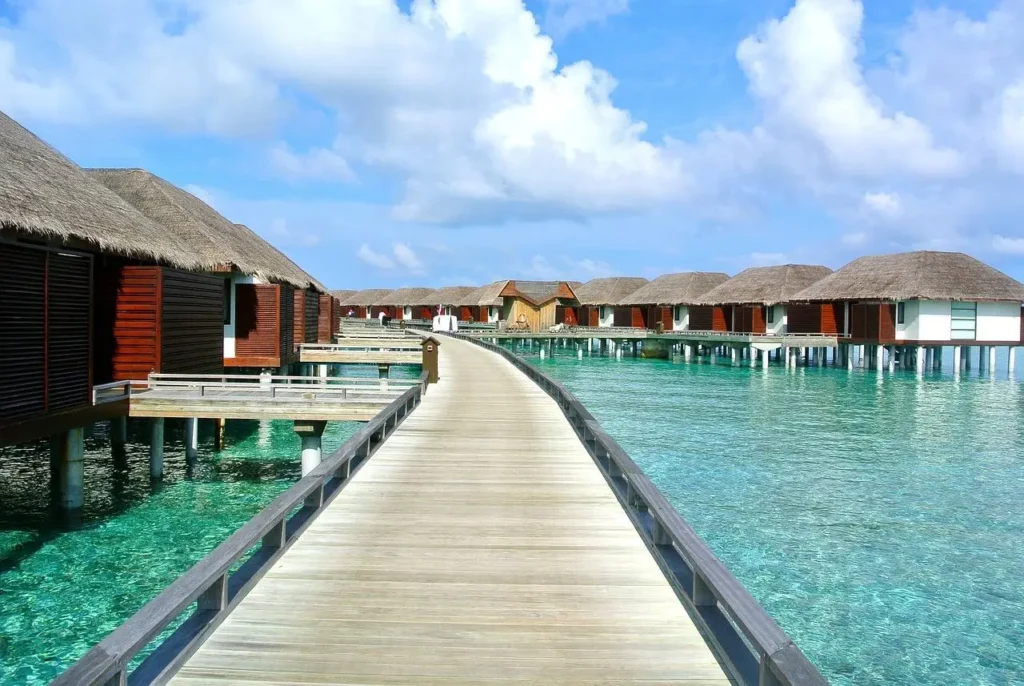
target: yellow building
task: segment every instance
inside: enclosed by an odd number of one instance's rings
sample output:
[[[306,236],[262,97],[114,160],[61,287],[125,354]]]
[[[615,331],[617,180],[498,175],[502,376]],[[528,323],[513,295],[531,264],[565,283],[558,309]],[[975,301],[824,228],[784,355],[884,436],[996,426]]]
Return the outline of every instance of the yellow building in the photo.
[[[509,329],[543,331],[558,323],[576,324],[575,312],[579,305],[579,301],[570,282],[560,281],[541,282],[537,281],[521,281],[509,280],[499,294],[503,299],[503,317]]]

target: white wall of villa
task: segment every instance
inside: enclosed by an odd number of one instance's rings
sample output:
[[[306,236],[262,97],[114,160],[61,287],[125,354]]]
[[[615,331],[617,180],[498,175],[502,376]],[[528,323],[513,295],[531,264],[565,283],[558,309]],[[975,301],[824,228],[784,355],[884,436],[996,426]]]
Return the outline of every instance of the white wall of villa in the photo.
[[[488,309],[488,323],[495,323],[499,321],[501,312],[501,308],[496,306],[490,306]]]
[[[688,329],[689,325],[689,307],[680,305],[673,308],[673,330],[678,331],[683,331]]]
[[[239,284],[263,284],[268,283],[267,281],[256,277],[235,272],[230,276],[231,284],[230,313],[229,322],[224,325],[224,358],[234,358],[236,355],[236,332],[235,328],[236,320],[236,305],[237,299],[236,286]]]
[[[956,303],[950,301],[910,300],[897,305],[898,310],[902,306],[903,311],[902,324],[897,316],[895,339],[899,341],[937,341],[960,340],[967,342],[1020,342],[1021,304],[1013,302],[998,302]],[[958,313],[957,317],[962,323],[954,327],[954,308]],[[973,333],[972,334],[970,314],[974,307]]]
[[[614,323],[614,307],[608,306],[599,306],[599,318],[598,327],[611,327]]]
[[[765,320],[766,334],[771,335],[783,335],[786,331],[787,318],[785,305],[766,306]]]

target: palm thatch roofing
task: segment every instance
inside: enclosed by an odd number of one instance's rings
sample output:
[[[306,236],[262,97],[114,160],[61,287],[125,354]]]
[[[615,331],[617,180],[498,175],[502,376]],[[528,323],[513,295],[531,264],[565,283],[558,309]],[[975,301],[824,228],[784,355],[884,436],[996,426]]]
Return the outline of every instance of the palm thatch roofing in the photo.
[[[874,301],[935,300],[968,301],[999,301],[1024,302],[1024,284],[967,254],[952,252],[920,251],[896,254],[861,257],[794,295],[793,300],[810,301],[870,300]]]
[[[477,288],[462,296],[459,302],[453,304],[461,306],[501,307],[503,303],[503,298],[499,295],[508,283],[508,280],[500,280]]]
[[[329,292],[333,297],[339,300],[339,302],[343,302],[350,297],[356,294],[359,291],[353,290],[333,290]]]
[[[712,305],[749,304],[772,305],[789,301],[795,294],[832,273],[828,267],[808,265],[790,265],[749,268],[696,299],[697,305]]]
[[[341,305],[368,307],[374,304],[383,297],[392,292],[392,289],[362,289],[341,300]]]
[[[583,285],[578,282],[552,281],[532,281],[512,280],[507,282],[501,293],[504,296],[523,298],[535,305],[539,306],[556,298],[561,298],[569,300],[578,300],[572,284]]]
[[[461,304],[461,300],[469,293],[477,289],[473,286],[450,286],[448,287],[443,287],[433,291],[412,304],[419,306],[456,306]]]
[[[184,269],[198,268],[201,262],[197,253],[177,237],[168,233],[107,188],[91,179],[75,164],[5,114],[0,111],[0,229],[14,230],[46,238],[58,238],[64,242],[75,240],[93,245],[101,251],[160,262]]]
[[[86,174],[115,193],[163,229],[162,234],[176,237],[193,252],[204,269],[217,270],[231,267],[245,274],[256,276],[267,281],[280,281],[302,288],[313,287],[326,292],[326,289],[265,240],[243,225],[231,222],[197,197],[157,176],[143,169],[87,169]]]
[[[390,291],[371,304],[384,307],[392,306],[397,307],[413,306],[424,297],[434,292],[434,289],[418,287],[408,287]]]
[[[639,277],[609,277],[607,278],[595,278],[578,287],[573,288],[581,305],[590,306],[596,306],[616,304],[650,282],[645,278]]]
[[[695,304],[698,298],[714,288],[728,281],[730,277],[726,273],[712,272],[681,272],[658,277],[620,300],[616,304],[630,306],[670,306]]]

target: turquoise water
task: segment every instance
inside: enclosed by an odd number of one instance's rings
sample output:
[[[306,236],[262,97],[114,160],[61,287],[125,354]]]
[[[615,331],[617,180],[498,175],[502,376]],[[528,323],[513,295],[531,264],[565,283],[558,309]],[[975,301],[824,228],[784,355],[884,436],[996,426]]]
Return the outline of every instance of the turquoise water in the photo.
[[[190,470],[185,461],[182,421],[166,420],[164,480],[155,486],[149,479],[147,422],[129,421],[129,442],[123,450],[111,451],[106,423],[96,425],[86,434],[85,501],[81,514],[70,520],[52,505],[47,441],[0,449],[0,684],[46,684],[136,611],[300,477],[300,443],[291,422],[228,421],[225,431],[225,450],[213,451],[213,422],[201,422],[199,461]],[[325,454],[336,450],[360,425],[356,423],[329,423],[322,440]],[[376,368],[343,368],[344,376],[376,375]],[[395,378],[416,377],[418,369],[392,368]]]
[[[1001,370],[994,379],[973,372],[958,380],[942,374],[885,373],[817,368],[753,370],[729,365],[557,355],[553,358],[526,357],[572,389],[728,566],[834,684],[1024,684],[1024,394]]]

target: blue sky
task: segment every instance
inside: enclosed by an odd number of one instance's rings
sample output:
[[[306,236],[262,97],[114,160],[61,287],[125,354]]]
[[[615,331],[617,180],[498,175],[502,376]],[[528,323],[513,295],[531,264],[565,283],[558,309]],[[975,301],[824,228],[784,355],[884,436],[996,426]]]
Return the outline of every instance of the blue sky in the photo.
[[[689,269],[737,272],[750,265],[800,261],[838,267],[856,255],[924,248],[963,250],[1024,279],[1024,204],[1019,193],[1024,167],[1024,0],[865,0],[400,0],[223,0],[215,4],[194,0],[0,0],[0,107],[84,166],[143,167],[201,196],[230,218],[252,227],[331,287],[476,284],[500,278],[587,278],[615,274],[648,276]]]

